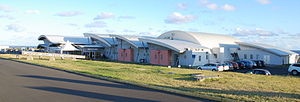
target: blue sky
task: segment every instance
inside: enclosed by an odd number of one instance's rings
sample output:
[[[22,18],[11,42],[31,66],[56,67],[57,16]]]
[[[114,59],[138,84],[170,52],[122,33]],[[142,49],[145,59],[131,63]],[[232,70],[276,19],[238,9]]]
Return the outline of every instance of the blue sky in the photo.
[[[244,41],[264,43],[289,49],[300,49],[299,43],[300,33],[299,29],[300,23],[300,1],[298,0],[212,0],[75,0],[0,0],[0,45],[36,45],[41,42],[37,41],[38,35],[53,35],[82,36],[84,32],[103,33],[107,33],[131,35],[157,36],[169,30],[177,30],[216,33],[234,36]]]

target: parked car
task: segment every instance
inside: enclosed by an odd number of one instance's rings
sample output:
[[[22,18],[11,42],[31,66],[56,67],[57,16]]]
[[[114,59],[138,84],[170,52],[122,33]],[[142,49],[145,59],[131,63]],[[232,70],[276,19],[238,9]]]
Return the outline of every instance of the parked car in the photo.
[[[244,62],[239,62],[241,61],[237,62],[240,69],[242,69],[246,68],[246,66]]]
[[[227,63],[223,64],[221,64],[223,67],[224,72],[226,70],[230,70],[230,67],[231,65]]]
[[[243,62],[245,64],[246,68],[253,68],[254,65],[252,61],[244,60],[240,62]]]
[[[254,69],[245,73],[252,74],[266,75],[271,75],[271,74],[268,70],[264,69]]]
[[[239,64],[237,62],[229,61],[224,63],[230,64],[229,65],[230,70],[234,70],[239,69]]]
[[[255,66],[259,68],[264,66],[262,64],[261,61],[257,60],[252,60],[257,66]]]
[[[288,72],[292,74],[293,75],[298,75],[300,72],[300,63],[294,63],[296,64],[291,64],[288,69]]]
[[[201,70],[205,70],[216,71],[223,71],[224,70],[223,65],[219,64],[215,64],[211,63],[210,64],[206,64],[202,66],[197,67],[197,69]]]
[[[240,65],[236,62],[231,62],[233,65],[234,70],[239,69],[240,69],[239,66]]]
[[[257,68],[258,66],[254,61],[250,60],[248,61],[251,63],[252,63],[254,68]]]
[[[262,67],[265,67],[265,62],[261,60],[257,60],[261,63]]]

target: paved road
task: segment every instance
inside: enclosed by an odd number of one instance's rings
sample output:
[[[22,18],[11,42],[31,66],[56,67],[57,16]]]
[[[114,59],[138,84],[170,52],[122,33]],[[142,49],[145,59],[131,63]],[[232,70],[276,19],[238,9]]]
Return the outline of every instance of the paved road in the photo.
[[[0,102],[97,102],[101,101],[124,102],[157,102],[161,101],[176,102],[185,102],[204,101],[208,100],[200,99],[172,94],[151,89],[139,87],[131,85],[124,84],[103,80],[91,78],[70,73],[42,67],[1,59],[0,60]]]

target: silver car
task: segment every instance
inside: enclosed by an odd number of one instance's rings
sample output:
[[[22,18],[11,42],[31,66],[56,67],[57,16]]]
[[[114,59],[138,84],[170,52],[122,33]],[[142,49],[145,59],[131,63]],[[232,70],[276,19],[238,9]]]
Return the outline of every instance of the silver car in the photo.
[[[219,64],[205,64],[205,65],[197,67],[197,69],[201,70],[205,70],[216,71],[223,71],[224,70],[223,65]]]

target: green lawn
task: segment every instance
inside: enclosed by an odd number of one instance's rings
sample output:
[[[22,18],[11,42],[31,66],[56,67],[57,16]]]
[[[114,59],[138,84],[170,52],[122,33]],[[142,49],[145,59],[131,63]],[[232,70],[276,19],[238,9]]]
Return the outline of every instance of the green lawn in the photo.
[[[254,75],[238,73],[230,72],[220,72],[204,71],[192,69],[173,68],[169,68],[160,66],[144,65],[134,64],[129,64],[114,62],[99,61],[79,60],[76,61],[72,60],[62,60],[50,61],[45,58],[39,60],[37,59],[33,60],[19,59],[13,58],[15,55],[0,55],[2,57],[10,58],[27,62],[59,68],[73,71],[86,73],[108,77],[115,79],[119,79],[127,81],[145,84],[148,84],[152,86],[158,86],[167,89],[177,90],[186,92],[191,93],[196,96],[199,95],[205,95],[215,97],[233,99],[239,101],[300,101],[300,77],[286,76],[272,76]],[[223,78],[213,79],[209,79],[202,81],[197,81],[192,79],[191,73],[201,73],[205,75],[219,75]],[[167,72],[172,72],[176,74],[170,74]]]

